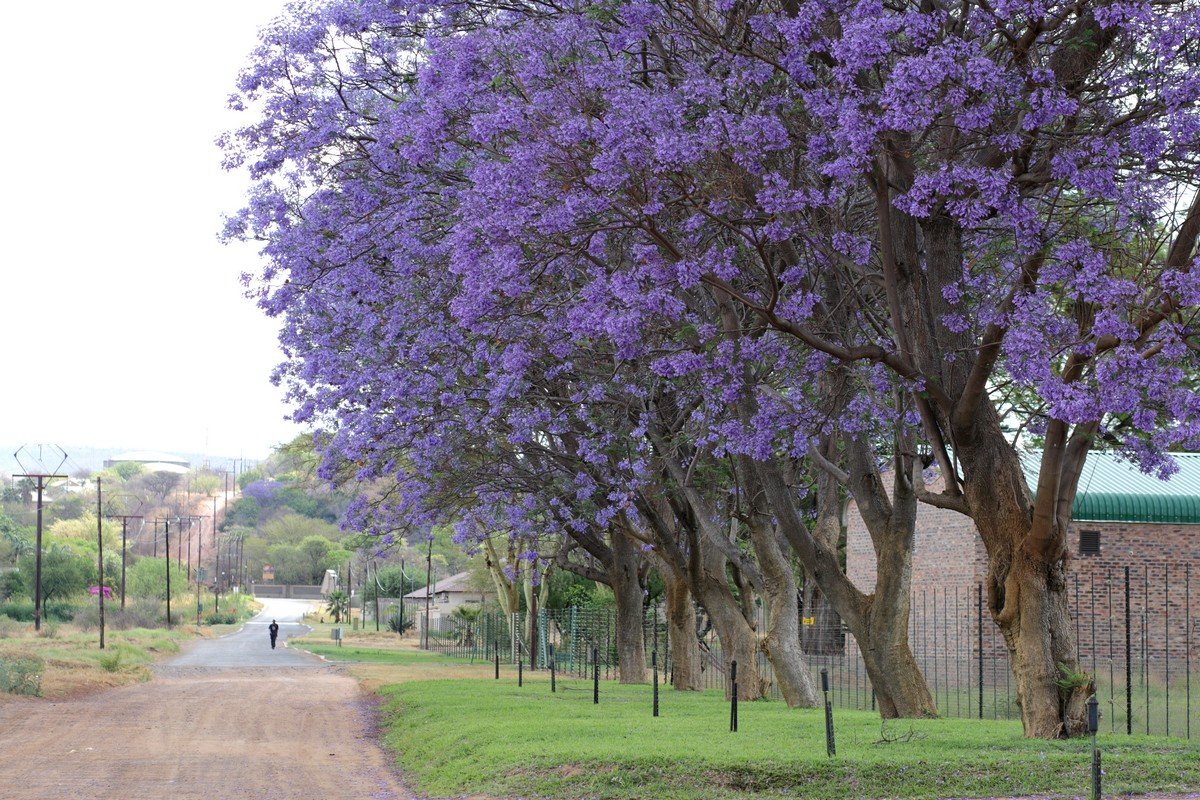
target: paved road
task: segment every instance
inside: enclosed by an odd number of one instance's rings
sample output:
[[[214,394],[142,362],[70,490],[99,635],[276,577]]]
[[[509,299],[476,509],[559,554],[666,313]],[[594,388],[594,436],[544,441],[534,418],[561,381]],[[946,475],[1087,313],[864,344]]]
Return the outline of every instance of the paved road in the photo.
[[[188,646],[183,654],[165,663],[169,667],[313,667],[322,665],[321,660],[286,647],[287,639],[292,636],[301,636],[311,630],[300,622],[305,611],[312,606],[312,601],[260,598],[264,606],[261,613],[246,623],[241,631],[213,640],[199,640]],[[279,622],[280,630],[276,649],[272,651],[269,641],[268,626],[273,618]]]

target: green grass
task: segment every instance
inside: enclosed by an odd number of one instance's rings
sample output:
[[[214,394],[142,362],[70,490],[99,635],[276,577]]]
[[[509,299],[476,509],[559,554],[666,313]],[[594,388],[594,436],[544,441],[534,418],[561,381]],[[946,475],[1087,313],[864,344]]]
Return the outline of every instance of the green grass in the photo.
[[[501,681],[492,680],[489,664],[474,668],[440,654],[311,643],[304,647],[337,660],[357,661],[373,672],[394,664],[401,681],[378,690],[387,700],[386,743],[397,754],[400,767],[420,793],[439,797],[475,794],[537,798],[594,798],[606,800],[793,797],[852,798],[932,798],[1009,796],[1026,794],[1087,796],[1089,757],[1087,741],[1053,742],[1024,740],[1019,722],[951,719],[891,722],[884,732],[877,714],[835,708],[838,755],[831,760],[825,753],[823,714],[818,710],[789,711],[781,702],[741,703],[739,733],[729,733],[729,705],[718,692],[680,693],[665,689],[661,693],[662,717],[651,717],[650,687],[601,683],[601,705],[592,705],[591,682],[560,678],[558,694],[550,694],[546,673],[526,677],[526,686],[517,688],[514,670],[506,665]],[[1176,739],[1101,734],[1106,794],[1188,790],[1200,785],[1200,746]],[[479,677],[454,680],[421,680],[413,676],[435,676],[442,666]]]

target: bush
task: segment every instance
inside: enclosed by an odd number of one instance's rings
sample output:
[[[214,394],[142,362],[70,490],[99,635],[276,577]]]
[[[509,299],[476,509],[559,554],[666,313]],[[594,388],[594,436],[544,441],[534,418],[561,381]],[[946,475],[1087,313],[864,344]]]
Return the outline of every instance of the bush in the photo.
[[[41,696],[41,679],[44,668],[44,661],[34,656],[19,655],[0,656],[0,692],[20,695]]]
[[[27,629],[27,625],[4,615],[0,615],[0,639],[15,637],[22,633]]]
[[[129,598],[125,610],[120,608],[119,602],[106,602],[105,617],[106,630],[127,630],[137,628],[156,628],[165,626],[165,602],[150,598]],[[77,610],[72,621],[84,631],[98,630],[99,622],[98,606],[90,605]]]
[[[119,649],[101,654],[97,660],[102,669],[108,672],[117,672],[120,668],[123,654]]]
[[[413,628],[414,624],[412,617],[401,618],[400,614],[392,614],[386,620],[388,629],[397,634],[403,634]]]
[[[15,600],[0,604],[0,615],[21,622],[34,622],[34,605],[32,601]],[[43,621],[67,622],[72,620],[76,610],[73,605],[63,602],[53,602],[46,605]]]
[[[23,574],[18,570],[12,570],[0,574],[0,600],[6,600],[24,595],[27,591]]]
[[[207,614],[202,620],[203,624],[211,625],[228,624],[234,624],[238,622],[238,614],[234,611],[223,611],[221,612],[215,612]]]

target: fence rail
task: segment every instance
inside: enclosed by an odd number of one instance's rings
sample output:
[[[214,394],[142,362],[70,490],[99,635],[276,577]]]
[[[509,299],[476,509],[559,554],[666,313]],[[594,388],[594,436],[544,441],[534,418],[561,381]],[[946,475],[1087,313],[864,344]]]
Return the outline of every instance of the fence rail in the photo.
[[[1075,621],[1079,665],[1095,684],[1102,711],[1101,725],[1110,731],[1188,737],[1200,732],[1200,702],[1192,703],[1193,685],[1200,689],[1200,665],[1196,664],[1200,595],[1193,587],[1191,564],[1120,565],[1087,563],[1068,577],[1067,589]],[[909,628],[910,644],[940,713],[944,716],[1001,719],[1020,717],[1007,648],[988,611],[982,585],[917,589],[913,594]],[[552,645],[558,671],[590,677],[594,651],[602,679],[617,679],[616,615],[611,609],[542,609],[538,615],[538,666],[546,666]],[[807,611],[802,639],[811,670],[828,669],[834,702],[845,708],[875,709],[875,697],[856,641],[830,609]],[[465,659],[491,660],[498,654],[505,663],[528,662],[528,624],[525,614],[482,614],[470,619],[444,615],[431,621],[428,648]],[[705,688],[723,688],[727,677],[719,639],[698,612],[696,629],[702,652],[702,683]],[[642,624],[647,653],[657,648],[664,681],[669,681],[671,643],[658,609],[647,609]],[[760,669],[770,680],[773,671],[765,656],[760,656]],[[772,696],[781,696],[772,679]],[[1064,682],[1082,677],[1063,675]]]

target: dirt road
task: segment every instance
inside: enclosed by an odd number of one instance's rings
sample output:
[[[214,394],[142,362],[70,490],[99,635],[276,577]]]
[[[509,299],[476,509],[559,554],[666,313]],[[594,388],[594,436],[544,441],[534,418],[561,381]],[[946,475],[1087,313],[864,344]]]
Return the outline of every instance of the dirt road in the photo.
[[[390,768],[391,759],[375,744],[373,704],[352,679],[313,658],[282,648],[271,652],[262,616],[234,638],[197,642],[177,660],[159,668],[153,682],[101,692],[81,699],[56,702],[21,700],[0,705],[0,797],[4,800],[61,800],[65,798],[112,798],[140,800],[309,800],[405,799],[409,797]],[[264,613],[286,619],[279,606],[270,603]],[[270,666],[257,665],[276,655],[280,658]]]

